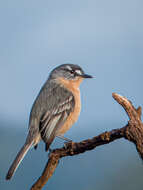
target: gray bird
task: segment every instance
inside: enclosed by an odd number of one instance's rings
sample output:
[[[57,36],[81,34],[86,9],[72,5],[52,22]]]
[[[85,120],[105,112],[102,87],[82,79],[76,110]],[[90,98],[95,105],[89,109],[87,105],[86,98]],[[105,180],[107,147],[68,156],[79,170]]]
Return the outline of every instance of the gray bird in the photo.
[[[38,95],[32,107],[29,120],[29,130],[27,138],[25,143],[17,155],[10,168],[6,176],[7,181],[12,177],[19,165],[22,160],[30,148],[30,147],[34,146],[36,148],[38,144],[41,139],[45,142],[46,146],[46,151],[48,151],[49,147],[53,141],[56,136],[62,136],[77,120],[80,113],[81,106],[80,97],[80,93],[79,86],[84,78],[92,78],[92,76],[85,74],[81,67],[77,65],[69,64],[64,64],[55,68],[50,74],[48,79],[43,86]]]

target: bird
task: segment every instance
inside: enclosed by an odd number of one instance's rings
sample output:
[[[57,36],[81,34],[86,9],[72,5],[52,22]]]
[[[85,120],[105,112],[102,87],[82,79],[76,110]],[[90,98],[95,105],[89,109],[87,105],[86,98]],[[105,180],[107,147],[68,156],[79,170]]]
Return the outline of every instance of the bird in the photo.
[[[28,135],[24,144],[17,155],[15,159],[10,167],[6,176],[6,180],[10,180],[13,175],[26,154],[31,147],[37,148],[39,141],[44,140],[46,152],[55,138],[55,137],[59,137],[64,138],[64,135],[78,119],[80,113],[81,107],[80,91],[79,87],[84,78],[92,78],[92,76],[85,73],[82,68],[78,65],[72,64],[62,64],[53,69],[50,73],[48,78],[41,89],[39,93],[32,106],[29,119]]]

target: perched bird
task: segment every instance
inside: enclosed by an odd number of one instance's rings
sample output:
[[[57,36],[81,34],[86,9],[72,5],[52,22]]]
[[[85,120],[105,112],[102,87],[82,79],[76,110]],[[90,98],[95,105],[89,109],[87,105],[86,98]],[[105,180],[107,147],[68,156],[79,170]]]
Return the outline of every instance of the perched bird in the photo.
[[[25,143],[17,155],[8,172],[6,178],[8,181],[12,177],[19,165],[22,160],[30,148],[30,147],[34,146],[36,148],[38,144],[41,139],[45,142],[46,146],[46,150],[48,151],[49,147],[53,141],[56,136],[61,136],[70,129],[70,128],[77,120],[80,113],[81,106],[80,95],[79,85],[83,80],[85,78],[92,78],[92,76],[85,74],[81,67],[77,65],[71,64],[64,64],[55,68],[50,74],[48,79],[43,86],[38,95],[32,107],[29,120],[29,130],[27,138]]]

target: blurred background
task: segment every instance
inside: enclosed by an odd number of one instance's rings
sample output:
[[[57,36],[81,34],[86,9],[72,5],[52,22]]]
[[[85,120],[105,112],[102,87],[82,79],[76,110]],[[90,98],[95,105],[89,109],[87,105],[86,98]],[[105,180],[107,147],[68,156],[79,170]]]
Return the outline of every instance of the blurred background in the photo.
[[[0,189],[3,190],[28,190],[31,186],[40,175],[48,158],[48,154],[44,150],[44,143],[41,143],[37,150],[32,149],[28,153],[11,181],[5,181],[5,176],[9,167],[25,140],[27,133],[29,115],[31,107],[41,87],[47,78],[50,71],[59,64],[68,63],[79,64],[87,73],[96,77],[91,80],[85,80],[81,86],[82,111],[78,121],[65,136],[75,141],[80,141],[87,138],[90,138],[104,131],[122,127],[127,124],[128,118],[121,106],[116,103],[112,96],[112,92],[116,92],[129,98],[135,106],[143,106],[143,90],[142,86],[143,74],[143,13],[142,9],[143,5],[143,0],[107,0],[73,0],[69,1],[65,0],[55,0],[51,1],[47,0],[40,1],[34,0],[29,1],[7,0],[0,2],[0,107]],[[140,190],[143,186],[143,167],[142,162],[139,157],[133,144],[121,139],[105,146],[101,146],[96,149],[74,157],[67,157],[61,160],[59,165],[54,174],[44,189],[48,188],[51,190],[57,189],[104,190],[123,189],[128,190]],[[57,138],[52,145],[52,148],[63,146],[63,141]]]

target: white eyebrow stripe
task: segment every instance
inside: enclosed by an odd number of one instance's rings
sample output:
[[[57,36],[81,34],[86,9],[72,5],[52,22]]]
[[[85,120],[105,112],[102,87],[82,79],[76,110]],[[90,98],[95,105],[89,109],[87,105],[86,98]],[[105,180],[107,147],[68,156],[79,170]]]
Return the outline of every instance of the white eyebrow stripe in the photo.
[[[81,70],[75,70],[75,71],[77,74],[82,75],[82,74]]]
[[[71,71],[73,69],[68,65],[67,64],[66,68]]]

